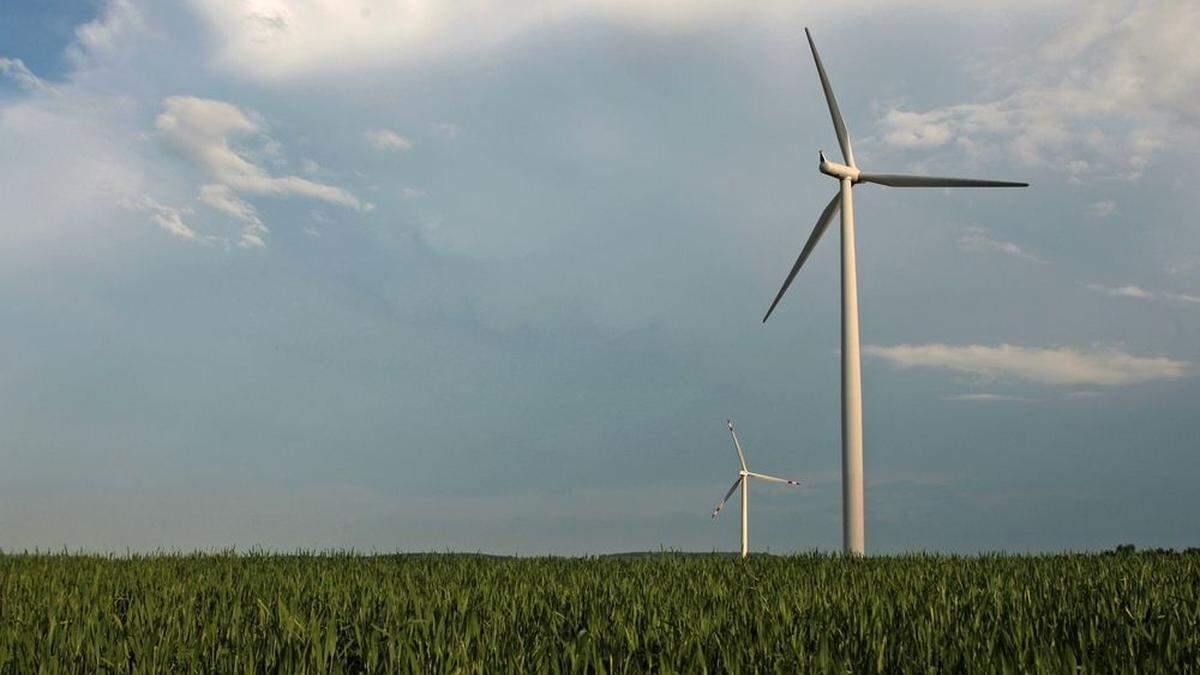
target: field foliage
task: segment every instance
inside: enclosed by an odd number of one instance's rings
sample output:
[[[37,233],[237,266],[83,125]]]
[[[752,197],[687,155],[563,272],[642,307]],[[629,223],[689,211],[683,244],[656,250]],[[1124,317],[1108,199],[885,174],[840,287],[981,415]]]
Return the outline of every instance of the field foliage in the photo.
[[[670,554],[595,558],[508,558],[442,554],[394,556],[217,554],[116,557],[64,555],[0,555],[0,673],[170,672],[687,672],[931,672],[1128,671],[1197,672],[1200,667],[1200,553],[1125,553],[1090,555],[949,557],[911,556],[854,560],[822,555],[731,557]]]

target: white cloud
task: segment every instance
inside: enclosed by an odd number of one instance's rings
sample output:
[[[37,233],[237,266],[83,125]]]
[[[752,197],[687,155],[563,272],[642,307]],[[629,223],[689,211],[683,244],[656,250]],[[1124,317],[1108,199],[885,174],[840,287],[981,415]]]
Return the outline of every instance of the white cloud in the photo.
[[[303,3],[286,0],[247,0],[235,3],[220,0],[190,0],[193,6],[219,40],[218,63],[241,76],[268,79],[283,79],[311,73],[332,72],[411,63],[497,49],[522,36],[583,19],[631,24],[667,32],[683,30],[745,11],[737,0],[717,0],[702,3],[673,0],[649,2],[638,0],[558,0],[506,3],[501,7],[477,3],[435,2],[427,0],[351,3],[338,0],[311,0]],[[763,3],[766,8],[787,7],[785,2]]]
[[[1194,371],[1191,363],[1163,357],[1142,357],[1130,355],[1115,348],[1089,351],[1069,348],[1027,348],[1005,344],[997,346],[973,345],[959,347],[936,343],[922,345],[866,346],[863,353],[885,359],[898,368],[936,368],[971,374],[990,379],[1015,379],[1050,385],[1077,386],[1081,385],[1114,386],[1185,377]]]
[[[256,211],[252,205],[237,198],[226,185],[211,184],[202,186],[198,196],[198,200],[226,214],[245,221],[257,220]]]
[[[1122,297],[1151,300],[1155,297],[1154,293],[1134,285],[1111,286],[1107,286],[1099,284],[1085,284],[1088,289],[1106,294],[1115,297]]]
[[[186,208],[177,208],[162,204],[145,194],[140,199],[134,200],[126,199],[121,201],[121,205],[129,209],[149,213],[153,221],[164,230],[173,235],[182,239],[202,243],[208,243],[213,240],[207,237],[203,237],[182,221],[182,215],[189,214],[190,210]]]
[[[947,114],[943,111],[933,111],[925,113],[911,112],[891,109],[885,115],[881,123],[886,127],[884,142],[897,148],[925,148],[941,146],[950,141],[955,136],[951,125],[947,123]]]
[[[1167,298],[1177,301],[1192,304],[1200,304],[1200,296],[1193,295],[1185,293],[1165,293]]]
[[[94,20],[78,26],[75,30],[76,41],[67,48],[67,54],[79,67],[91,64],[120,52],[134,35],[145,28],[145,23],[141,14],[130,0],[108,0],[98,17]]]
[[[1184,293],[1160,292],[1150,291],[1134,285],[1112,286],[1107,286],[1099,284],[1084,284],[1088,289],[1106,294],[1110,296],[1148,300],[1164,299],[1187,304],[1200,304],[1200,296]]]
[[[981,402],[1036,402],[1041,399],[1018,396],[987,393],[966,393],[944,396],[943,400],[956,401]]]
[[[1168,136],[1180,138],[1179,129],[1200,130],[1200,40],[1200,10],[1194,2],[1183,0],[1131,3],[1114,0],[1101,0],[1066,22],[1064,28],[1049,42],[1031,50],[1027,44],[1019,44],[1020,53],[1007,56],[992,69],[987,86],[1009,92],[989,102],[953,105],[922,112],[897,108],[889,109],[879,121],[883,143],[897,149],[935,148],[952,142],[975,155],[1005,153],[1028,165],[1069,166],[1068,173],[1078,180],[1085,176],[1100,175],[1136,178],[1146,169]]]
[[[367,139],[376,149],[384,151],[405,151],[410,150],[413,146],[410,140],[392,130],[386,129],[369,130],[365,134]]]
[[[51,91],[54,89],[29,70],[22,60],[18,58],[8,58],[0,57],[0,73],[12,80],[20,87],[27,91]]]
[[[201,202],[242,222],[244,225],[239,238],[239,246],[246,248],[255,248],[265,246],[264,236],[270,232],[262,222],[253,206],[237,197],[228,186],[218,184],[202,185],[197,199]]]
[[[963,250],[972,251],[987,251],[996,252],[1038,263],[1046,262],[1034,254],[1026,251],[1016,244],[991,238],[987,232],[981,228],[975,227],[969,227],[960,237],[958,241]]]
[[[1166,264],[1165,269],[1168,274],[1175,276],[1186,275],[1200,271],[1200,255],[1190,255],[1185,253],[1183,254],[1177,254]]]
[[[222,184],[240,192],[281,197],[304,196],[360,210],[370,208],[343,188],[316,182],[292,175],[278,177],[269,175],[265,169],[249,161],[229,144],[231,137],[257,133],[260,127],[234,105],[225,102],[188,96],[172,96],[163,101],[163,111],[156,119],[156,127],[167,141],[181,150]]]
[[[462,134],[463,130],[459,125],[448,122],[437,122],[432,125],[434,132],[443,138],[449,140],[455,140]]]
[[[1113,215],[1117,210],[1117,204],[1112,200],[1107,199],[1094,202],[1089,205],[1089,209],[1092,215],[1096,217],[1103,218]]]
[[[399,65],[420,65],[432,59],[457,58],[501,49],[527,36],[582,23],[630,26],[643,33],[675,35],[729,22],[761,19],[776,27],[785,21],[793,32],[801,30],[805,22],[826,20],[828,14],[848,9],[852,14],[878,8],[894,9],[894,0],[855,0],[814,7],[787,0],[761,0],[749,6],[742,0],[549,0],[502,3],[409,0],[346,2],[342,0],[241,0],[190,0],[191,5],[217,39],[216,64],[241,77],[276,80],[315,74],[354,72]],[[973,11],[992,10],[1006,16],[1022,6],[1041,7],[1037,1],[973,0]],[[904,6],[946,8],[946,0],[907,0]]]

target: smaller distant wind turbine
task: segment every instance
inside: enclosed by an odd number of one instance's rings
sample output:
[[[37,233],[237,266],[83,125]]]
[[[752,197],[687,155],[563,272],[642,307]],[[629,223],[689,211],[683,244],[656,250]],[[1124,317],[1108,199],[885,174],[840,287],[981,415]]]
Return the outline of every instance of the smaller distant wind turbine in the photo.
[[[797,487],[801,483],[797,480],[786,479],[749,471],[745,459],[743,451],[731,420],[727,420],[727,426],[732,436],[739,459],[740,467],[737,478],[711,514],[714,519],[718,516],[727,501],[734,491],[741,487],[741,556],[744,558],[748,556],[748,484],[751,477],[773,482],[781,483]]]

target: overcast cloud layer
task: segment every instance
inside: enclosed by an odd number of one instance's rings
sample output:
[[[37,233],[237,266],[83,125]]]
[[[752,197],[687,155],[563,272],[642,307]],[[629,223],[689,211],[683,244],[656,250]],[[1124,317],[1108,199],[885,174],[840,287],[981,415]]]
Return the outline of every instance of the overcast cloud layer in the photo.
[[[837,236],[829,233],[766,326],[758,321],[836,184],[816,172],[816,150],[837,148],[802,32],[811,25],[865,169],[1029,180],[1027,191],[856,190],[865,392],[868,545],[874,551],[1104,548],[1118,544],[1197,546],[1200,466],[1200,231],[1193,183],[1200,141],[1200,8],[1189,2],[1016,3],[852,2],[813,11],[781,3],[578,0],[510,4],[502,12],[468,3],[108,0],[87,11],[19,2],[12,15],[45,33],[0,32],[0,548],[181,549],[240,546],[577,553],[640,549],[732,549],[738,520],[707,518],[737,468],[723,425],[732,416],[757,470],[806,478],[806,488],[756,493],[751,542],[757,550],[836,549],[840,531]]]

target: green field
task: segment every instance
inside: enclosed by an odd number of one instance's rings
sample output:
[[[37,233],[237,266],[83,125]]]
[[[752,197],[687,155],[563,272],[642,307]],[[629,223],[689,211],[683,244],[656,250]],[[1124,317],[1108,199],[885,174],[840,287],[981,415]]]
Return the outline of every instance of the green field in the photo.
[[[860,560],[820,555],[758,556],[744,562],[727,556],[671,554],[588,558],[500,558],[466,555],[167,555],[129,558],[67,555],[0,555],[0,673],[213,672],[698,672],[963,671],[1200,672],[1200,553],[1130,553],[1084,555],[949,557],[926,556],[876,557]]]

